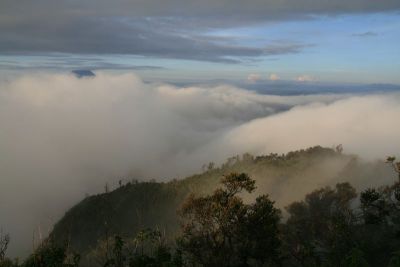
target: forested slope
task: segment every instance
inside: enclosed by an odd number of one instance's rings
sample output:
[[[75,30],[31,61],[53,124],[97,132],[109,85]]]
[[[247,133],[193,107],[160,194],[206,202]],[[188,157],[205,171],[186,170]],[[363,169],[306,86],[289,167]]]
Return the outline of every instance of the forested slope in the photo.
[[[181,180],[175,180],[168,182],[140,182],[134,181],[123,184],[113,191],[87,197],[67,212],[63,218],[56,224],[51,235],[58,243],[67,242],[72,249],[84,254],[96,246],[97,241],[105,237],[117,234],[123,237],[134,237],[141,229],[152,228],[157,228],[164,232],[167,239],[173,240],[178,233],[179,223],[177,212],[185,198],[191,193],[199,195],[212,192],[218,185],[223,175],[234,172],[246,173],[251,177],[256,180],[257,188],[254,195],[267,194],[276,202],[277,207],[282,208],[297,200],[302,199],[305,195],[313,190],[329,185],[334,185],[338,182],[348,181],[359,190],[372,186],[391,183],[388,179],[393,178],[392,169],[382,161],[365,162],[352,155],[347,155],[335,149],[316,147],[288,153],[284,155],[271,154],[264,156],[254,157],[248,154],[229,158],[225,163],[218,167],[209,164],[207,169],[203,173],[194,175]]]

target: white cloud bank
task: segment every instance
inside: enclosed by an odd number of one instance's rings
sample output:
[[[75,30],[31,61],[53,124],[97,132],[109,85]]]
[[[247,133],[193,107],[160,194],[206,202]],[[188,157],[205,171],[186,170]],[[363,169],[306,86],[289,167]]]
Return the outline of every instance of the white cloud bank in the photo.
[[[296,80],[296,81],[301,82],[308,82],[315,81],[315,78],[309,75],[301,75],[297,77]]]
[[[269,75],[269,80],[274,81],[280,80],[280,76],[277,74],[273,73]]]
[[[252,83],[254,83],[258,82],[261,78],[262,77],[258,74],[252,73],[254,74],[249,74],[247,78],[248,81]]]
[[[400,153],[400,126],[396,122],[400,115],[400,95],[395,93],[390,95],[374,95],[358,97],[352,97],[336,101],[328,104],[318,103],[295,107],[289,111],[272,116],[254,120],[234,129],[223,137],[218,142],[223,147],[230,145],[240,151],[247,150],[257,153],[268,153],[269,151],[284,152],[316,145],[330,146],[334,144],[342,143],[348,152],[356,153],[367,158],[383,158],[387,155]]]
[[[101,191],[105,182],[129,175],[140,178],[153,178],[164,179],[183,176],[199,170],[202,164],[211,161],[219,162],[232,155],[245,152],[259,153],[282,152],[315,145],[331,146],[342,142],[347,152],[359,153],[366,157],[379,158],[400,152],[400,126],[397,122],[400,115],[400,93],[362,96],[337,95],[280,96],[262,95],[225,85],[209,88],[192,87],[180,88],[164,84],[146,84],[133,74],[113,75],[99,72],[96,77],[79,79],[72,75],[47,75],[25,76],[0,84],[0,226],[11,233],[14,240],[13,247],[24,248],[28,251],[33,228],[38,224],[47,225],[52,223],[71,205],[82,198],[84,194]]]

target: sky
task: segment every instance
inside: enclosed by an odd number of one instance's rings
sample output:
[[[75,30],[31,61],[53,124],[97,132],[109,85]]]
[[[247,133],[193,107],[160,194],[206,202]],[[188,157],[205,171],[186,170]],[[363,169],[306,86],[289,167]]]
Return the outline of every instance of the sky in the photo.
[[[118,72],[135,71],[147,80],[174,81],[199,81],[219,79],[230,80],[247,80],[253,83],[257,80],[283,80],[304,82],[369,83],[400,84],[400,48],[400,2],[395,0],[351,0],[347,1],[271,0],[230,1],[226,0],[206,1],[187,1],[175,0],[163,1],[119,0],[115,1],[73,0],[52,1],[48,0],[29,1],[2,0],[0,4],[0,71],[3,76],[11,72],[40,70],[65,71],[75,69],[110,70]]]
[[[32,250],[32,235],[40,226],[45,234],[64,213],[87,194],[101,193],[106,182],[114,186],[121,177],[166,180],[183,177],[200,171],[202,165],[211,161],[222,163],[227,157],[248,152],[255,155],[282,153],[317,145],[332,147],[342,143],[346,153],[355,153],[365,161],[381,160],[389,155],[399,156],[400,78],[400,0],[112,0],[0,0],[0,227],[11,234],[10,256],[27,256]],[[96,75],[89,77],[77,77],[72,70],[91,70]],[[303,185],[308,189],[315,189],[317,182]]]

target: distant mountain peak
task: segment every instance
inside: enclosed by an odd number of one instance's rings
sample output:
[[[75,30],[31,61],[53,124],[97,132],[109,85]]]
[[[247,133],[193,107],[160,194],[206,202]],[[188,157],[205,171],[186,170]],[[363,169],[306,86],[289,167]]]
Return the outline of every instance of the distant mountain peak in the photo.
[[[90,70],[72,70],[72,73],[78,77],[78,78],[89,77],[94,77],[96,76],[94,72]]]

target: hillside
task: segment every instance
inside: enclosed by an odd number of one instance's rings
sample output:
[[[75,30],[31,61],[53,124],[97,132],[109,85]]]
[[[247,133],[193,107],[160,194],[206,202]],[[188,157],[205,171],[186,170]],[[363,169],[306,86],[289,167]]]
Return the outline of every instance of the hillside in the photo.
[[[167,238],[172,238],[176,235],[179,228],[179,224],[177,212],[182,202],[189,193],[202,194],[212,191],[217,185],[223,175],[233,172],[245,172],[256,181],[257,189],[255,194],[266,193],[274,200],[279,208],[284,207],[296,200],[302,199],[304,195],[315,189],[345,181],[350,181],[358,190],[390,182],[393,176],[389,167],[383,162],[365,162],[352,155],[346,155],[329,148],[314,147],[304,150],[292,152],[285,155],[272,154],[265,156],[254,157],[247,154],[240,157],[232,157],[219,167],[210,166],[209,170],[183,179],[163,183],[159,182],[130,182],[113,191],[88,197],[83,200],[67,212],[61,220],[55,225],[51,235],[56,241],[61,242],[68,240],[70,246],[75,250],[85,254],[96,245],[97,241],[107,235],[118,234],[125,237],[132,237],[139,231],[145,228],[158,228],[165,232]]]

